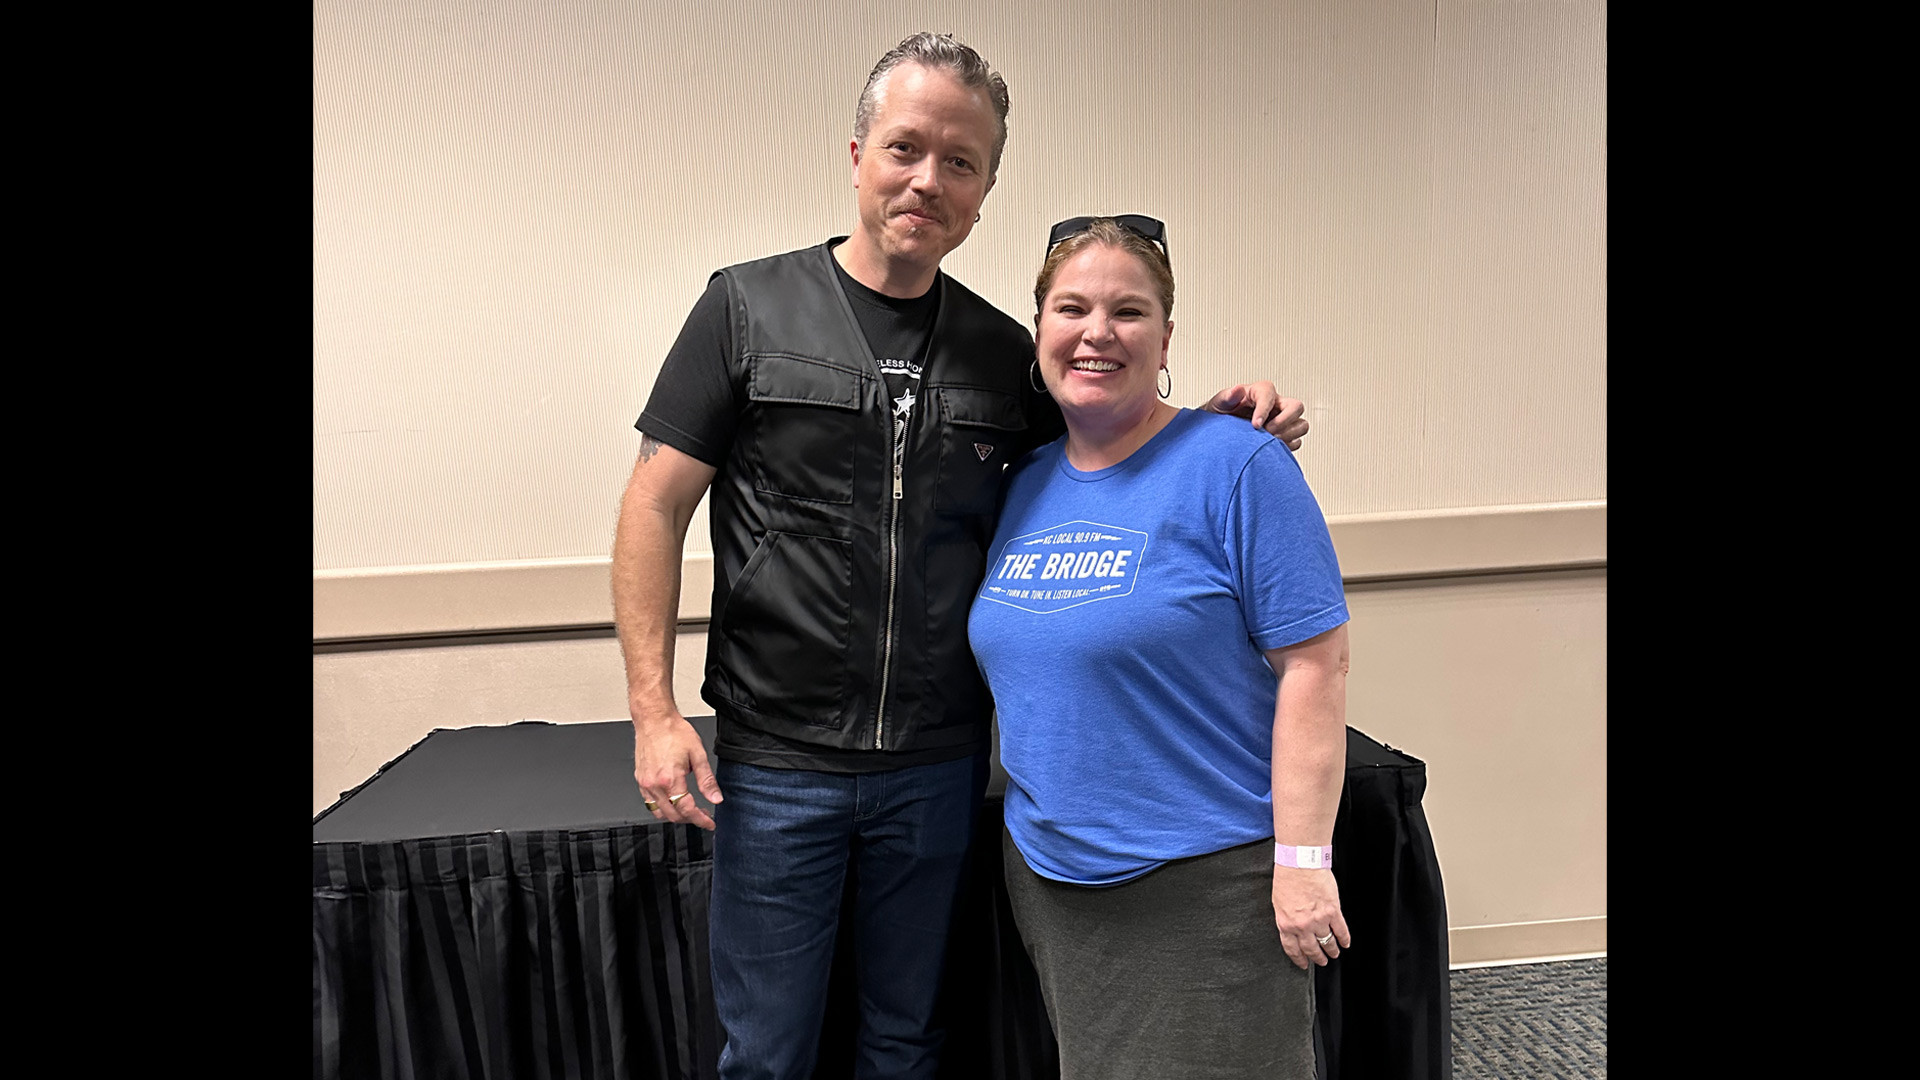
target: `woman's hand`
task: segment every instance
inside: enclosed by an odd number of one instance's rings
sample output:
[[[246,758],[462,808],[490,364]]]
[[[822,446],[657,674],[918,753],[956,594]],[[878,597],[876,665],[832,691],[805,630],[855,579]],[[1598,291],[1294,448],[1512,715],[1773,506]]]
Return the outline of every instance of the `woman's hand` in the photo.
[[[1273,907],[1283,947],[1294,964],[1308,970],[1309,964],[1324,966],[1351,944],[1351,935],[1341,910],[1337,883],[1330,869],[1307,869],[1275,865],[1272,893]],[[1330,937],[1324,944],[1319,940]]]

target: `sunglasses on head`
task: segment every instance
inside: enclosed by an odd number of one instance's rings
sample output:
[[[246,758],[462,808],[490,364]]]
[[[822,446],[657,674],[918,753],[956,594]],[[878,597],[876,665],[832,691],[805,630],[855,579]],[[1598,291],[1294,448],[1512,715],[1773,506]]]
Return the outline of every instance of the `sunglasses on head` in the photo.
[[[1063,241],[1088,230],[1099,217],[1110,217],[1121,227],[1159,245],[1170,265],[1165,225],[1160,220],[1143,215],[1131,214],[1080,216],[1067,219],[1052,226],[1047,245],[1047,252]]]

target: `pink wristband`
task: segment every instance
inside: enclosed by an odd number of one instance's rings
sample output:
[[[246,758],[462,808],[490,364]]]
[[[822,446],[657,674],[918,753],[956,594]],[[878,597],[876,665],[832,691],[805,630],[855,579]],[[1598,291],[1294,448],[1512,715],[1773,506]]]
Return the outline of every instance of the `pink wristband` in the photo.
[[[1332,849],[1330,845],[1321,847],[1305,846],[1290,846],[1275,842],[1275,865],[1297,868],[1330,869],[1332,864]]]

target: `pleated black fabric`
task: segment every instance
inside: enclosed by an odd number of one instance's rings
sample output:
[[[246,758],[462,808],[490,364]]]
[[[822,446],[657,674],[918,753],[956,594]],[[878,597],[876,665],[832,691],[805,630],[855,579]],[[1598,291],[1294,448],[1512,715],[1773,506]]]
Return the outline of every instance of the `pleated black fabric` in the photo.
[[[712,838],[697,827],[604,823],[623,798],[632,802],[629,724],[439,731],[331,809],[314,857],[314,1075],[317,1080],[412,1080],[416,1078],[712,1080],[722,1042],[710,995],[708,941]],[[1420,804],[1426,785],[1425,764],[1348,728],[1348,772],[1334,831],[1335,871],[1356,946],[1316,975],[1316,1030],[1328,1080],[1443,1080],[1452,1074],[1445,904],[1433,840]],[[998,850],[1003,772],[981,807],[976,844],[952,934],[941,1008],[948,1036],[942,1080],[1058,1080],[1058,1053],[1034,973],[1010,913]],[[514,765],[544,755],[540,783],[569,787],[566,800],[521,799],[543,816],[562,806],[597,816],[590,827],[514,829],[396,840],[341,840],[347,800],[379,795],[381,784],[410,794],[385,806],[438,806],[529,772]],[[851,958],[857,944],[843,913],[816,1080],[851,1076],[857,995]],[[484,758],[462,758],[475,739],[494,746],[500,772],[483,771]]]
[[[1421,805],[1427,781],[1425,763],[1348,728],[1348,770],[1333,834],[1334,868],[1354,945],[1339,959],[1316,971],[1318,1045],[1328,1080],[1448,1080],[1452,1073],[1447,925],[1444,894],[1432,836]]]
[[[707,906],[711,883],[711,837],[697,828],[637,825],[577,831],[502,832],[390,842],[314,844],[314,1070],[315,1080],[449,1078],[708,1078],[720,1043],[708,991]]]

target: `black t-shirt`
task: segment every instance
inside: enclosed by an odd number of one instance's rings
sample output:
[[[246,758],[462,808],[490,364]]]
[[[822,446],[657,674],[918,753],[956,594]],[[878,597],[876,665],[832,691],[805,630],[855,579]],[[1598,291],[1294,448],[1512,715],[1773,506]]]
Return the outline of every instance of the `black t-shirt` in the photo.
[[[886,296],[859,283],[834,259],[833,266],[886,383],[893,414],[894,452],[896,465],[901,460],[905,444],[904,438],[913,407],[919,399],[919,385],[932,327],[938,308],[938,282],[920,297],[902,299]]]
[[[725,282],[716,276],[695,305],[667,357],[636,428],[718,469],[725,464],[741,413],[728,372],[732,341]],[[893,413],[896,453],[919,394],[920,376],[939,303],[939,283],[919,298],[892,298],[867,288],[847,274],[835,259],[833,264],[863,333],[885,379]],[[844,750],[803,743],[743,725],[723,724],[715,749],[723,758],[766,767],[806,769],[840,773],[872,772],[952,760],[974,752],[967,747],[917,751]]]

